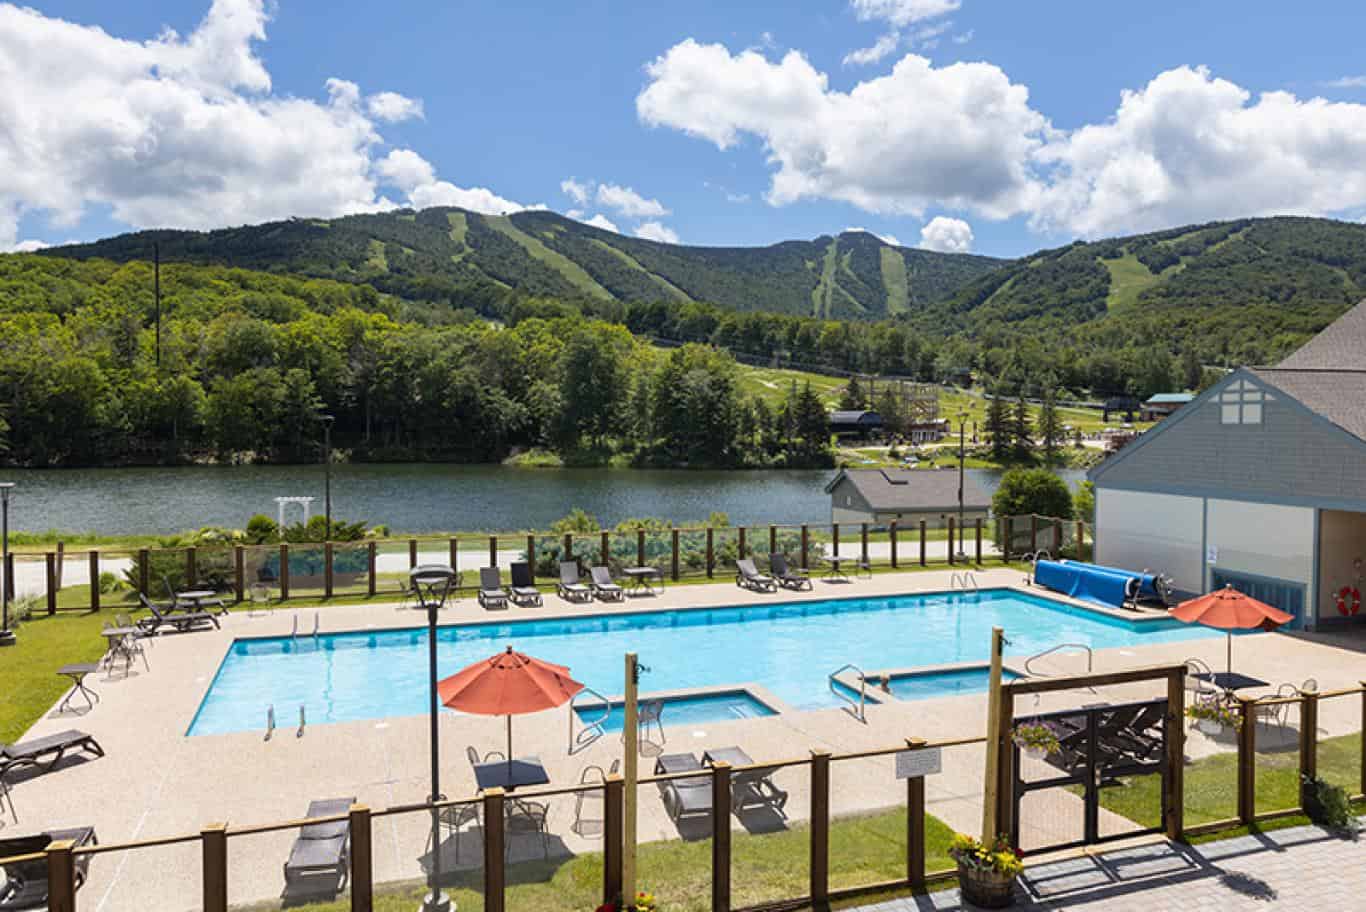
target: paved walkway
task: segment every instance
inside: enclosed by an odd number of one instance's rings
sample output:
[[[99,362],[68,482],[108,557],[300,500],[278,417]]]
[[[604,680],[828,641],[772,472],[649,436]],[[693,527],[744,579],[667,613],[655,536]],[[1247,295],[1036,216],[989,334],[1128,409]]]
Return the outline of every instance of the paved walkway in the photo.
[[[1017,910],[1104,910],[1108,912],[1237,912],[1241,910],[1341,910],[1366,908],[1366,841],[1341,838],[1316,827],[1306,826],[1192,846],[1163,843],[1108,851],[1102,854],[1051,863],[1028,869],[1017,889]],[[962,902],[957,889],[859,907],[857,912],[914,912],[976,909]]]

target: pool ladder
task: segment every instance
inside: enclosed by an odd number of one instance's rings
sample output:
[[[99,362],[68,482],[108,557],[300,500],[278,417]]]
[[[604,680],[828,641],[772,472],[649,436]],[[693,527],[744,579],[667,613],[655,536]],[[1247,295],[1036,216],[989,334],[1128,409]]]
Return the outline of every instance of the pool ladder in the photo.
[[[971,591],[976,592],[981,590],[975,578],[974,574],[970,571],[962,571],[960,572],[954,572],[951,577],[950,587],[953,590]]]
[[[606,697],[590,688],[585,686],[569,701],[569,737],[568,752],[570,756],[589,747],[605,734],[605,724],[611,714],[612,704]],[[601,716],[584,723],[575,708],[578,698],[586,694],[593,698],[594,705],[600,703],[603,711]],[[575,719],[580,719],[581,728],[576,732]]]
[[[311,635],[312,638],[316,640],[320,634],[320,612],[315,612],[313,629]],[[291,640],[296,639],[299,635],[298,614],[296,613],[293,618],[293,624],[290,636]]]
[[[831,692],[839,699],[848,705],[843,708],[861,722],[867,724],[865,709],[866,705],[866,697],[867,677],[862,669],[852,663],[848,663],[828,674],[828,685]],[[858,699],[853,698],[842,687],[837,677],[846,671],[851,671],[857,674],[859,682]]]

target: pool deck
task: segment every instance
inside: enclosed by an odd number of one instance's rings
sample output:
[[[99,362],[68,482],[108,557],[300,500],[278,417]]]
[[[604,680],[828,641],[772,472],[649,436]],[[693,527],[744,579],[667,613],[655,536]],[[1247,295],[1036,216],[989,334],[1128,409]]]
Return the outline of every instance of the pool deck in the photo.
[[[92,711],[57,713],[55,707],[29,731],[29,738],[77,727],[97,737],[107,754],[98,760],[66,760],[56,771],[19,778],[12,791],[20,822],[0,827],[1,836],[63,826],[94,825],[103,843],[196,832],[214,821],[244,826],[302,817],[310,799],[352,796],[374,808],[424,801],[429,791],[428,719],[424,716],[310,725],[300,734],[285,708],[269,741],[261,731],[189,738],[184,734],[221,660],[235,637],[288,635],[294,624],[311,631],[315,609],[280,609],[254,616],[243,610],[226,617],[221,631],[157,637],[147,648],[151,668],[92,676],[90,683],[102,698]],[[892,746],[907,738],[945,739],[980,735],[985,728],[986,700],[979,694],[868,706],[866,725],[839,709],[781,713],[773,717],[669,727],[663,752],[696,751],[737,744],[759,762],[806,757],[811,750],[843,752]],[[100,911],[196,908],[199,895],[199,846],[192,844],[96,856],[80,899],[81,909]],[[629,599],[622,605],[574,606],[547,594],[544,607],[496,612],[497,618],[518,619],[948,590],[951,571],[883,574],[845,584],[816,583],[813,592],[749,593],[727,582],[667,588],[662,595]],[[1278,683],[1314,677],[1324,691],[1360,682],[1366,641],[1359,632],[1327,636],[1270,634],[1243,638],[1236,644],[1238,670]],[[517,718],[513,731],[517,753],[539,755],[555,785],[575,784],[588,764],[606,767],[621,754],[620,738],[610,734],[569,757],[567,708]],[[229,839],[229,891],[232,904],[279,900],[283,886],[280,865],[289,853],[293,831]],[[929,811],[954,826],[971,830],[980,822],[982,752],[978,744],[945,750],[943,773],[926,779]],[[441,713],[442,791],[450,797],[475,794],[474,780],[464,749],[501,750],[505,739],[504,719]],[[422,878],[429,818],[420,812],[376,819],[374,861],[378,882]],[[881,808],[905,802],[889,757],[840,762],[832,767],[832,801],[836,814]],[[1223,638],[1097,651],[1096,669],[1111,670],[1200,657],[1216,668],[1224,664]],[[337,605],[317,612],[322,632],[419,626],[425,615],[388,605]],[[550,798],[551,851],[598,851],[601,839],[574,834],[574,797]],[[1127,685],[1092,694],[1048,694],[1036,704],[1040,710],[1158,695],[1154,687]],[[640,805],[640,840],[679,838],[653,786],[643,786]],[[1358,730],[1360,701],[1333,700],[1322,705],[1319,723],[1324,736]],[[810,804],[804,767],[778,771],[775,781],[791,793],[787,811],[799,821]],[[488,621],[492,616],[467,597],[442,610],[441,624]],[[1019,570],[975,571],[981,588],[1023,585]],[[1190,757],[1231,748],[1192,732],[1187,743]],[[1075,654],[1049,660],[1051,673],[1083,672],[1085,660]],[[539,857],[540,846],[523,836],[513,840],[512,859]],[[462,841],[458,861],[467,866],[480,852],[478,837]],[[647,773],[661,748],[650,745],[640,767]],[[442,848],[447,867],[458,860],[450,840]],[[737,830],[765,823],[731,817]],[[725,685],[748,685],[741,676]]]

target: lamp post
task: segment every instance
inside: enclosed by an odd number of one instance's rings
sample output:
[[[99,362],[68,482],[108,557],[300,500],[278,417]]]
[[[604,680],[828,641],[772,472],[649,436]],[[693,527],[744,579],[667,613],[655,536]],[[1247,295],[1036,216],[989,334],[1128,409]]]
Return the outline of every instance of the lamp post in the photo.
[[[441,867],[440,810],[436,803],[444,799],[439,784],[439,736],[438,723],[440,704],[437,687],[438,682],[437,659],[437,616],[449,593],[456,572],[449,566],[436,564],[422,564],[410,570],[410,582],[422,607],[427,610],[429,652],[431,790],[432,859],[430,869],[429,890],[418,912],[451,912],[455,906],[441,891]]]
[[[325,541],[331,541],[331,522],[332,518],[331,501],[331,474],[332,454],[330,438],[331,429],[336,417],[325,413],[321,418],[324,434],[325,491]]]
[[[965,409],[957,414],[960,425],[959,469],[957,497],[958,501],[958,538],[955,559],[960,562],[966,561],[967,557],[962,544],[965,533],[964,526],[964,482],[965,460],[965,428],[968,415]]]
[[[0,629],[0,646],[10,646],[16,643],[16,634],[10,629],[9,608],[13,587],[12,573],[13,569],[13,561],[8,548],[8,523],[10,492],[16,485],[12,482],[2,482],[0,486],[0,552],[3,563],[3,581],[0,585],[0,603],[3,603],[3,625]]]

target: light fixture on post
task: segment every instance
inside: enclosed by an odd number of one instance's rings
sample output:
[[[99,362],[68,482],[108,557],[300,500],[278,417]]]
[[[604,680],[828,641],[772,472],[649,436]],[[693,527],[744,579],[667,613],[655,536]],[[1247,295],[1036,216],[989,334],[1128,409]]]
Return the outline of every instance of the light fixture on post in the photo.
[[[429,801],[431,809],[432,851],[428,894],[424,898],[418,912],[452,912],[456,906],[441,891],[441,871],[440,809],[436,804],[445,798],[440,792],[439,735],[438,723],[440,704],[438,693],[437,650],[437,617],[448,596],[456,574],[450,566],[437,564],[422,564],[410,570],[410,584],[421,606],[426,610],[428,621],[430,722],[431,795]]]
[[[13,560],[8,546],[9,506],[11,490],[17,485],[12,482],[0,482],[0,552],[3,563],[3,582],[0,582],[0,601],[3,605],[3,625],[0,629],[0,646],[13,646],[16,642],[16,634],[10,627],[9,608],[13,592]]]
[[[964,484],[965,462],[965,430],[968,414],[966,410],[962,410],[957,415],[960,425],[959,471],[957,497],[958,501],[958,530],[957,551],[954,556],[955,560],[961,563],[968,559],[963,547],[963,541],[965,536],[964,517]]]

